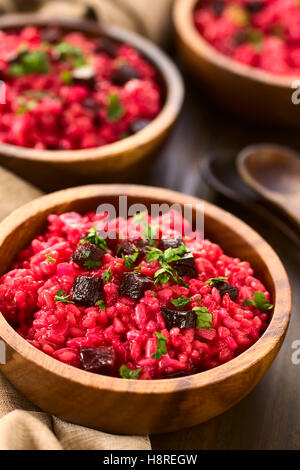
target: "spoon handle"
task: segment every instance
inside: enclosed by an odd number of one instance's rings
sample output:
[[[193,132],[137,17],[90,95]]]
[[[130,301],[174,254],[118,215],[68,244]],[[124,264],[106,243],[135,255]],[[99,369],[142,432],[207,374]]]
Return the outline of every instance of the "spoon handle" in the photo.
[[[296,224],[300,227],[300,196],[295,198],[295,200],[289,200],[287,199],[285,203],[281,203],[280,206]]]

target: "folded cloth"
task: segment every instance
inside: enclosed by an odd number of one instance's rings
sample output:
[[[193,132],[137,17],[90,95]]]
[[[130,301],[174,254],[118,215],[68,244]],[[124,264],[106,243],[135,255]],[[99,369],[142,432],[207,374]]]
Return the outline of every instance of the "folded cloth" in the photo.
[[[171,19],[171,7],[174,0],[26,0],[0,0],[0,13],[11,13],[17,11],[34,11],[49,18],[53,17],[60,18],[87,18],[96,20],[105,24],[114,24],[134,31],[146,36],[153,41],[161,45],[166,45],[170,37]]]
[[[0,450],[131,450],[148,450],[152,448],[148,436],[123,436],[113,435],[69,423],[41,411],[31,403],[11,386],[0,372]],[[6,170],[0,167],[0,220],[17,208],[42,194],[38,189],[27,183]]]

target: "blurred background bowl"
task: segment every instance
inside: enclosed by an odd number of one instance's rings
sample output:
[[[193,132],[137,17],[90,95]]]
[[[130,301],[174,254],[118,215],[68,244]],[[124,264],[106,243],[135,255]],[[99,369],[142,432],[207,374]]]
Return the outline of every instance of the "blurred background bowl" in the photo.
[[[177,69],[166,55],[156,46],[149,41],[129,31],[116,27],[100,26],[96,23],[85,21],[52,19],[26,14],[4,16],[0,18],[0,29],[5,30],[32,25],[43,27],[51,22],[59,25],[64,32],[78,31],[93,37],[102,36],[107,37],[122,43],[128,43],[138,50],[157,69],[164,96],[164,102],[161,112],[146,128],[134,135],[117,142],[100,147],[90,149],[66,151],[46,150],[39,150],[0,143],[0,164],[23,177],[37,186],[47,191],[82,183],[97,182],[133,181],[139,179],[146,174],[156,152],[164,142],[176,120],[182,105],[184,94],[184,88],[182,79]]]
[[[261,122],[300,127],[300,106],[292,103],[292,95],[295,90],[291,87],[297,77],[278,76],[238,62],[220,53],[201,36],[194,23],[194,11],[201,2],[197,0],[175,0],[173,15],[179,53],[184,63],[193,76],[212,93],[216,100],[238,115]],[[299,88],[300,82],[295,85]]]

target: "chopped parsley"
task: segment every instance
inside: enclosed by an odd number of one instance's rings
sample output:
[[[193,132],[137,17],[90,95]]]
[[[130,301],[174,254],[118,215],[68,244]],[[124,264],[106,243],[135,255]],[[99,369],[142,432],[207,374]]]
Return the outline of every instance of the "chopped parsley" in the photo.
[[[49,253],[45,255],[45,258],[50,262],[54,262],[57,260],[55,259],[54,259]]]
[[[141,368],[139,368],[135,370],[130,369],[128,366],[124,365],[123,364],[120,368],[120,376],[125,379],[137,380],[139,377],[139,373],[140,375]]]
[[[207,284],[222,282],[228,280],[228,277],[218,277],[214,278],[211,278],[204,282]]]
[[[105,281],[105,283],[108,283],[110,280],[112,276],[111,267],[110,267],[101,275],[101,279]]]
[[[187,284],[183,280],[177,273],[176,271],[169,263],[177,260],[188,251],[184,244],[177,248],[168,248],[167,250],[163,251],[157,248],[149,246],[147,248],[148,252],[146,254],[146,262],[149,263],[153,261],[158,261],[161,266],[161,269],[157,270],[154,275],[154,282],[156,285],[159,281],[162,285],[166,283],[171,279],[178,284],[182,284],[182,285],[187,287]]]
[[[191,299],[182,296],[176,299],[171,300],[171,303],[175,306],[179,308],[183,307],[189,303],[190,303]]]
[[[87,267],[91,269],[95,269],[101,266],[101,262],[99,261],[88,260],[84,262],[84,266]]]
[[[73,80],[72,73],[68,70],[63,70],[61,73],[61,79],[63,83],[67,85],[71,85]]]
[[[245,306],[249,306],[251,305],[262,310],[271,310],[273,307],[273,305],[269,303],[264,293],[257,291],[255,291],[254,294],[254,300],[246,299],[244,303]]]
[[[35,51],[26,52],[20,55],[20,57],[18,61],[10,65],[9,70],[9,75],[15,77],[19,76],[23,76],[36,73],[43,74],[47,74],[49,71],[49,67],[48,58],[44,51],[38,50],[33,50]]]
[[[196,313],[197,317],[197,328],[200,329],[204,328],[207,329],[212,330],[212,314],[208,312],[208,311],[206,307],[194,307],[193,310]]]
[[[154,239],[156,235],[157,231],[159,227],[150,225],[145,219],[146,212],[139,212],[133,216],[133,220],[136,225],[142,225],[143,230],[142,234],[143,238],[145,238],[151,246],[156,245],[157,243]]]
[[[93,243],[94,244],[100,247],[105,251],[109,250],[108,249],[106,241],[101,237],[98,234],[96,227],[92,227],[92,228],[88,230],[88,234],[79,244],[81,245],[87,242]]]
[[[113,122],[117,121],[121,118],[122,118],[125,112],[124,108],[121,103],[120,99],[118,95],[114,93],[110,93],[108,96],[108,100],[107,117],[108,121]]]
[[[55,48],[56,53],[60,59],[71,59],[76,61],[76,65],[79,66],[79,64],[83,65],[83,63],[85,63],[83,52],[81,49],[73,45],[66,42],[62,42],[58,44],[57,44]]]
[[[157,359],[161,359],[162,355],[164,355],[168,353],[166,346],[166,343],[168,340],[165,336],[158,332],[155,333],[155,334],[157,338],[157,344],[155,353],[152,356],[152,358]]]
[[[104,301],[102,300],[98,300],[100,301],[97,301],[95,305],[99,307],[100,310],[104,311],[106,310],[106,306]]]
[[[61,290],[57,291],[55,296],[54,299],[55,300],[58,302],[74,304],[74,302],[70,300],[68,300],[70,297],[70,293],[69,295],[65,294],[65,292],[64,290]]]
[[[134,269],[133,268],[133,266],[137,259],[139,254],[139,250],[135,247],[134,249],[134,253],[130,255],[126,255],[122,254],[122,258],[124,259],[125,263],[125,267],[130,270]]]

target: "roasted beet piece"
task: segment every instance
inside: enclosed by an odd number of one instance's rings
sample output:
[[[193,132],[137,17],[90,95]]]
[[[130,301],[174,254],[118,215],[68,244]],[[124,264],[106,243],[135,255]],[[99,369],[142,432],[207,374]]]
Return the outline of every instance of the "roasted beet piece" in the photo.
[[[221,17],[225,8],[225,2],[222,0],[214,0],[212,3],[212,8],[214,13],[216,17]]]
[[[239,289],[236,287],[231,285],[224,281],[219,281],[221,282],[213,282],[210,287],[214,287],[218,289],[222,297],[227,293],[229,294],[230,298],[232,301],[236,301],[237,298],[239,294]]]
[[[95,305],[97,301],[101,298],[102,292],[102,286],[103,286],[101,278],[97,277],[93,278],[88,276],[77,276],[74,281],[73,290],[73,295],[72,299],[75,304],[90,307]]]
[[[96,245],[90,242],[85,242],[84,244],[79,246],[75,251],[72,256],[72,261],[81,266],[85,266],[89,267],[89,261],[92,262],[99,262],[100,264],[103,254],[104,256],[105,251],[103,249]]]
[[[48,27],[42,30],[42,40],[45,42],[49,43],[54,44],[61,40],[63,35],[61,30],[58,25],[49,25]]]
[[[111,81],[116,85],[118,86],[122,86],[126,84],[129,80],[134,79],[139,79],[140,75],[138,71],[128,64],[123,64],[115,71],[111,77]]]
[[[113,346],[108,347],[88,348],[82,348],[80,351],[79,356],[81,364],[84,370],[95,373],[107,375],[113,375],[116,368],[116,356]]]
[[[183,240],[179,237],[177,238],[163,238],[161,239],[159,244],[159,248],[163,251],[167,250],[169,248],[176,248],[180,247],[183,243]]]
[[[96,74],[95,70],[91,67],[87,65],[83,65],[85,66],[75,68],[72,72],[73,83],[77,85],[83,85],[88,87],[91,89],[95,89],[96,85]]]
[[[117,56],[119,47],[118,45],[109,39],[105,38],[100,38],[96,46],[95,51],[97,53],[104,53],[110,57],[113,58]]]
[[[138,263],[143,259],[146,254],[146,245],[144,240],[138,239],[140,240],[125,240],[121,242],[119,246],[117,251],[117,255],[121,257],[122,255],[129,256],[135,254],[136,250],[137,249],[139,253],[136,260],[136,263]]]
[[[257,13],[262,10],[264,6],[264,2],[260,0],[255,0],[245,3],[245,6],[250,13],[252,14]]]
[[[129,272],[122,275],[121,283],[119,289],[119,294],[122,296],[126,296],[131,298],[135,300],[139,300],[143,296],[145,291],[152,289],[153,285],[153,281],[147,276],[139,273]]]
[[[196,322],[197,316],[193,310],[182,311],[168,308],[161,308],[161,311],[166,324],[166,328],[169,330],[175,327],[182,329],[187,328],[196,328]]]
[[[139,132],[149,125],[151,121],[148,119],[138,119],[132,123],[130,127],[130,132],[131,134],[135,134]]]
[[[195,260],[193,254],[189,252],[185,254],[180,258],[172,263],[172,267],[175,269],[179,276],[189,276],[187,277],[193,278],[197,277],[197,270]]]

